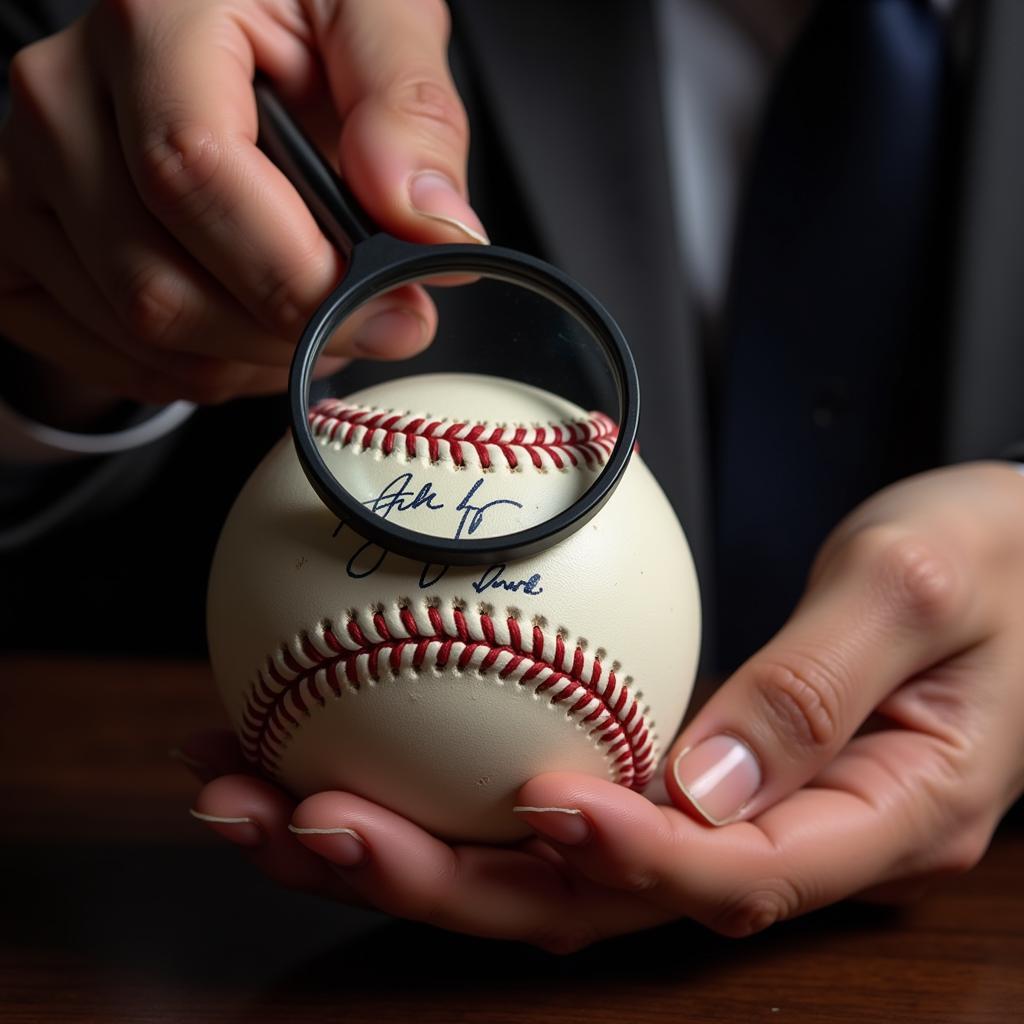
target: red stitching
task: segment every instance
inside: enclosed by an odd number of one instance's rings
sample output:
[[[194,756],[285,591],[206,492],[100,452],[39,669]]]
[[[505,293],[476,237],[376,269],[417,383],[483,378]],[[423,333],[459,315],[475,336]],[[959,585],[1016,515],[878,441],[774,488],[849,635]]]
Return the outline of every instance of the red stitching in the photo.
[[[324,690],[328,688],[336,699],[342,697],[346,688],[357,693],[365,681],[380,683],[396,676],[405,667],[419,671],[432,665],[444,669],[455,656],[458,671],[494,672],[504,681],[518,675],[517,685],[531,686],[537,694],[551,692],[550,704],[565,704],[568,717],[575,717],[603,747],[616,773],[616,782],[640,790],[651,780],[655,765],[655,744],[645,710],[641,708],[627,678],[621,682],[613,668],[606,668],[596,656],[589,665],[581,645],[569,649],[560,633],[548,638],[538,626],[524,632],[516,618],[497,620],[483,612],[470,616],[457,606],[446,617],[435,605],[423,609],[429,630],[406,605],[391,620],[379,609],[366,624],[351,616],[339,631],[327,620],[314,632],[303,634],[293,648],[283,645],[266,663],[250,686],[242,716],[241,743],[247,758],[274,776],[291,735],[326,701]]]
[[[524,456],[539,470],[549,464],[558,469],[584,464],[588,469],[603,465],[612,451],[618,432],[617,424],[602,412],[592,412],[587,419],[539,427],[495,427],[490,424],[434,420],[367,407],[352,406],[339,399],[320,400],[309,412],[309,423],[314,436],[327,443],[336,443],[343,447],[353,444],[365,450],[376,446],[386,457],[399,450],[410,458],[417,457],[423,450],[432,464],[449,457],[460,468],[466,463],[467,450],[474,452],[482,469],[491,468],[496,453],[504,459],[509,469],[515,470]]]

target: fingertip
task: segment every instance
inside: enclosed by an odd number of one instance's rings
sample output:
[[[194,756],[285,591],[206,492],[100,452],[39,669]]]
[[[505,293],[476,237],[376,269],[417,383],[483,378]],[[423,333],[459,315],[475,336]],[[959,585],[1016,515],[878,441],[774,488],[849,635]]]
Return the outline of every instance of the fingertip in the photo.
[[[407,182],[407,192],[412,209],[415,213],[448,229],[452,229],[464,236],[461,240],[488,246],[489,240],[484,225],[454,182],[445,174],[430,169],[412,173]]]
[[[279,825],[290,818],[291,800],[284,792],[268,782],[248,774],[230,774],[220,776],[206,783],[197,795],[190,814],[227,839],[240,845],[262,845]]]
[[[258,780],[244,775],[223,775],[207,783],[200,791],[188,813],[219,836],[236,845],[249,848],[261,846],[267,841],[267,830],[261,819],[267,810],[265,797]]]
[[[217,778],[202,788],[189,812],[191,816],[221,837],[246,852],[246,858],[267,876],[285,887],[314,892],[337,892],[342,882],[317,850],[308,848],[289,827],[295,810],[295,802],[287,793],[269,782],[249,775],[229,775]],[[352,895],[346,888],[341,898],[349,899]]]
[[[592,806],[613,805],[638,795],[633,791],[608,779],[577,772],[547,772],[534,777],[521,787],[516,798],[516,805],[537,806]]]
[[[291,816],[291,826],[296,827],[291,831],[316,828],[319,822],[343,815],[350,809],[354,798],[348,793],[331,790],[325,790],[306,797],[297,804]]]
[[[429,343],[432,333],[425,319],[417,313],[404,309],[389,309],[376,314],[365,321],[354,331],[350,339],[350,345],[355,356],[379,360],[395,360],[409,357],[423,350]]]
[[[668,760],[665,778],[667,790],[675,805],[695,819],[717,827],[741,819],[762,787],[762,770],[759,760],[748,745],[736,737],[725,733],[703,739],[695,745],[683,747]]]
[[[189,813],[193,818],[201,822],[211,830],[230,842],[241,847],[252,848],[263,845],[266,839],[264,832],[257,821],[250,816],[220,815],[202,811],[190,807]]]
[[[609,780],[578,773],[550,773],[533,778],[517,793],[516,806],[523,807],[557,809],[578,811],[589,827],[595,839],[603,842],[608,836],[621,830],[647,833],[664,829],[664,817],[660,809],[645,796],[627,787]],[[550,814],[536,820],[533,815],[522,815],[532,827],[550,822],[559,825],[554,816]],[[539,827],[538,832],[548,839],[553,835]],[[580,832],[579,826],[562,826],[568,828]]]
[[[513,808],[513,812],[540,835],[547,839],[563,845],[580,846],[587,842],[592,834],[592,829],[588,820],[580,809],[572,807],[519,805]]]
[[[349,357],[341,356],[332,356],[328,357],[322,356],[318,361],[313,376],[315,380],[323,380],[332,376],[350,364],[351,360]],[[285,388],[279,390],[286,390],[287,384]]]
[[[448,846],[416,823],[385,807],[352,793],[339,791],[326,791],[309,796],[296,807],[292,815],[289,830],[297,841],[330,861],[347,866],[370,863],[380,870],[393,870],[398,863],[415,861],[421,870],[436,859],[439,850]]]
[[[342,173],[370,215],[384,230],[407,240],[427,244],[489,244],[485,227],[466,197],[464,184],[464,167],[454,155],[424,146],[408,134],[407,128],[388,111],[371,99],[356,106],[346,120],[340,142],[339,157]]]
[[[427,292],[417,284],[395,289],[368,302],[340,324],[325,348],[325,354],[321,360],[345,355],[384,361],[392,361],[412,357],[430,345],[437,328],[438,318],[437,309]]]
[[[419,827],[387,809],[353,794],[339,791],[324,791],[307,797],[295,809],[288,828],[293,837],[305,847],[335,866],[346,868],[364,866],[373,863],[378,868],[394,858],[396,848],[423,853],[423,839],[430,839]]]
[[[357,830],[344,825],[329,824],[300,826],[293,823],[288,825],[288,830],[308,849],[339,867],[354,867],[366,862],[369,855],[369,849],[365,840]]]
[[[673,862],[678,848],[677,837],[668,821],[674,811],[653,804],[641,794],[603,779],[586,780],[573,776],[547,776],[532,780],[520,792],[520,798],[551,801],[545,805],[518,807],[520,815],[544,841],[549,842],[571,864],[574,871],[603,886],[628,892],[648,891],[657,885]]]

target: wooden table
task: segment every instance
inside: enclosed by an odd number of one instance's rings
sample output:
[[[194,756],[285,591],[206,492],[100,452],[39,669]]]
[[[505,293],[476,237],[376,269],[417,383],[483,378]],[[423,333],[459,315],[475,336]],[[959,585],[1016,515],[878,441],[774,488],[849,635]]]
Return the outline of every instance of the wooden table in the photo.
[[[744,941],[722,940],[686,922],[601,945],[568,958],[555,958],[525,947],[459,937],[278,890],[186,815],[196,785],[166,751],[195,728],[221,722],[206,668],[195,664],[10,658],[0,659],[0,836],[0,1022],[98,1021],[381,1022],[675,1022],[981,1022],[1001,1024],[1024,1021],[1024,820],[1007,820],[981,867],[934,893],[912,911],[897,913],[849,905],[836,907]]]

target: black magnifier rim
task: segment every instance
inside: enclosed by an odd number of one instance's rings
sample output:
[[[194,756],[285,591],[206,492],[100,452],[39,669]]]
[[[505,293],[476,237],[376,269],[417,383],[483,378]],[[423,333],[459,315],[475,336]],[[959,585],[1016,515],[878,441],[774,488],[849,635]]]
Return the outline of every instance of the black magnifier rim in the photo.
[[[293,439],[300,464],[316,494],[330,510],[366,540],[405,557],[435,565],[478,565],[512,561],[533,555],[563,540],[589,521],[608,500],[621,479],[634,448],[639,420],[639,386],[634,360],[620,329],[600,303],[585,289],[557,268],[526,254],[493,246],[465,245],[421,246],[378,234],[354,248],[348,274],[316,312],[301,337],[291,365],[289,387]],[[568,507],[542,523],[514,533],[489,538],[458,540],[426,535],[404,528],[367,510],[335,477],[325,462],[309,423],[309,394],[315,366],[335,327],[370,297],[432,274],[470,272],[522,286],[558,303],[586,326],[603,350],[614,377],[619,396],[619,430],[609,459],[591,487]]]

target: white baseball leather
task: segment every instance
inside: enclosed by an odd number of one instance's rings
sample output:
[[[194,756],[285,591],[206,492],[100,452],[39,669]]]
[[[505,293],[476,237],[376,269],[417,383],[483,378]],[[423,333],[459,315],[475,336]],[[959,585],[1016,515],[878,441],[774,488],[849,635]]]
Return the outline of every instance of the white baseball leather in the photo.
[[[535,556],[501,566],[440,569],[396,556],[366,543],[325,508],[306,481],[287,437],[258,465],[229,514],[214,559],[209,586],[208,631],[212,666],[225,704],[248,757],[298,797],[328,789],[348,790],[385,805],[447,839],[508,842],[529,832],[512,812],[515,792],[530,777],[549,770],[585,771],[643,789],[680,724],[694,681],[700,634],[700,595],[688,546],[668,501],[636,454],[615,493],[594,519],[561,543]],[[497,378],[446,374],[399,379],[318,408],[312,422],[325,458],[358,497],[398,524],[436,534],[481,537],[523,529],[565,508],[594,481],[614,441],[610,422],[539,389]]]

